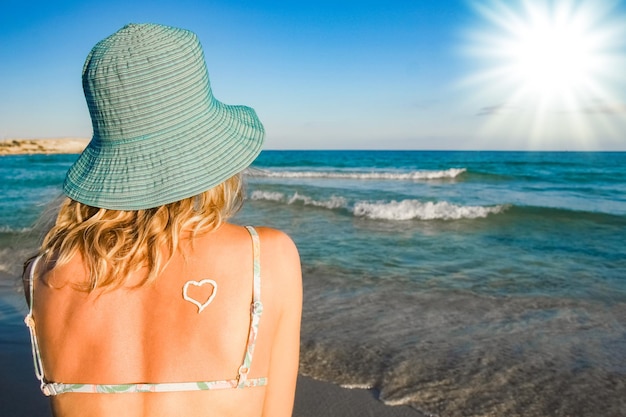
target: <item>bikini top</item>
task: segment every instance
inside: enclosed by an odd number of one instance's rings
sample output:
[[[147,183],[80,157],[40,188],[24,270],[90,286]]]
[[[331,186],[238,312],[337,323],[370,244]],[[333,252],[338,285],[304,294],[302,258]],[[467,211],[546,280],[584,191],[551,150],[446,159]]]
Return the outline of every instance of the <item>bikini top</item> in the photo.
[[[47,397],[69,392],[82,393],[120,393],[143,392],[173,392],[241,388],[267,385],[267,377],[248,379],[247,376],[251,366],[258,332],[259,323],[263,308],[261,301],[260,250],[260,242],[256,230],[250,226],[246,226],[252,238],[253,248],[253,297],[251,305],[251,317],[248,340],[243,360],[235,378],[231,379],[212,381],[149,383],[108,384],[91,384],[51,382],[46,380],[35,328],[35,323],[32,315],[34,295],[34,272],[40,257],[35,258],[30,270],[29,277],[30,294],[29,311],[24,321],[29,329],[30,333],[35,375],[40,382],[42,391]],[[200,312],[210,301],[203,304],[189,300],[185,288],[183,294],[184,298],[198,306]],[[217,286],[212,293],[215,294]]]

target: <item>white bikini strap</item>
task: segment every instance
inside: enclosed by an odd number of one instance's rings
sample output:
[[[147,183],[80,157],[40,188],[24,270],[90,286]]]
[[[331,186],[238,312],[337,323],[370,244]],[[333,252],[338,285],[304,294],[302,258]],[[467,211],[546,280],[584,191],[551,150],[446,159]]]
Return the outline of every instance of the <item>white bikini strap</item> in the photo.
[[[31,341],[31,345],[35,374],[37,378],[40,382],[42,391],[45,393],[44,371],[35,330],[35,322],[33,318],[34,292],[34,275],[39,261],[42,255],[38,255],[33,261],[30,267],[29,276],[29,311],[24,320],[29,330]]]
[[[260,318],[263,310],[263,306],[261,300],[261,274],[260,251],[260,241],[257,231],[251,226],[245,226],[251,236],[253,245],[253,294],[251,306],[251,322],[249,331],[249,335],[243,362],[238,371],[238,386],[243,387],[246,383],[247,378],[252,362],[255,345],[258,332]]]

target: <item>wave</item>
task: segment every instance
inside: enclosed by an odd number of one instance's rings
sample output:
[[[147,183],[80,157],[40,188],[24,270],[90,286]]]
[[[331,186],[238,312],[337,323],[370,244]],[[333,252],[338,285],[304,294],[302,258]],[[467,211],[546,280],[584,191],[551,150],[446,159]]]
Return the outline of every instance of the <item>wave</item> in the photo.
[[[308,196],[300,194],[296,192],[291,196],[287,196],[284,194],[279,192],[261,191],[258,190],[251,193],[250,198],[252,200],[262,200],[274,202],[281,202],[289,205],[298,204],[329,209],[344,209],[348,207],[348,201],[344,197],[332,196],[326,200],[316,200]]]
[[[33,227],[20,227],[16,228],[8,225],[0,225],[0,233],[13,234],[21,234],[28,233],[33,231]]]
[[[514,205],[510,211],[510,214],[517,217],[530,218],[541,218],[546,219],[576,222],[591,222],[611,226],[626,227],[626,215],[599,211],[577,210],[569,208],[552,207],[530,206]]]
[[[320,207],[331,209],[345,208],[347,205],[347,200],[342,197],[332,196],[327,200],[320,200],[322,201],[314,200],[313,198],[296,193],[289,199],[288,204],[292,204],[297,202],[301,202],[305,205]]]
[[[318,200],[308,196],[297,193],[289,196],[279,192],[255,190],[250,196],[251,200],[275,202],[291,205],[296,204],[334,210],[338,209],[347,211],[353,216],[371,219],[399,221],[404,220],[451,220],[484,218],[491,214],[498,214],[507,209],[509,205],[483,206],[466,206],[453,204],[445,201],[439,202],[425,202],[410,199],[398,201],[358,201],[351,203],[344,197],[332,196],[328,199]]]
[[[370,171],[366,172],[362,171],[277,171],[262,169],[252,169],[247,172],[248,176],[267,178],[286,178],[291,179],[295,178],[330,179],[378,180],[393,180],[414,181],[425,180],[448,179],[453,179],[466,172],[466,168],[451,168],[444,170],[426,170],[405,172],[383,171]]]
[[[504,205],[488,206],[468,206],[456,205],[445,201],[439,202],[422,202],[418,200],[401,200],[403,201],[379,202],[374,203],[366,202],[359,202],[354,205],[353,212],[355,216],[384,220],[451,220],[484,218],[491,214],[498,214],[505,210],[508,206]]]

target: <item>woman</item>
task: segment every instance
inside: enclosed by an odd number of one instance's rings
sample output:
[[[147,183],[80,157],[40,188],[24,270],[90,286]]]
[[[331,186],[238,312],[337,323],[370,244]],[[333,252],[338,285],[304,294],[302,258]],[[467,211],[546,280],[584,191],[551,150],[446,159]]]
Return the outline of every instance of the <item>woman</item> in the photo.
[[[31,331],[36,374],[56,416],[291,416],[298,363],[301,277],[298,253],[291,239],[277,230],[237,226],[226,222],[242,204],[242,171],[258,156],[265,132],[252,108],[226,105],[213,98],[200,44],[193,32],[154,24],[129,25],[97,44],[90,53],[83,68],[83,87],[93,123],[93,139],[68,172],[63,188],[67,197],[37,256],[24,270],[30,312],[25,320]]]

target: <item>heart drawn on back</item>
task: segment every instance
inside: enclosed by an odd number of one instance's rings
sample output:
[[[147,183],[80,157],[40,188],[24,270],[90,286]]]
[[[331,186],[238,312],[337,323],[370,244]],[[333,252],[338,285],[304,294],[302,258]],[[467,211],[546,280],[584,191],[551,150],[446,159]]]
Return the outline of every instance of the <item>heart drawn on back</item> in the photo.
[[[217,291],[217,283],[213,280],[209,279],[205,279],[200,281],[190,280],[185,283],[183,287],[183,298],[198,307],[198,313],[202,312],[213,300],[215,298]]]

